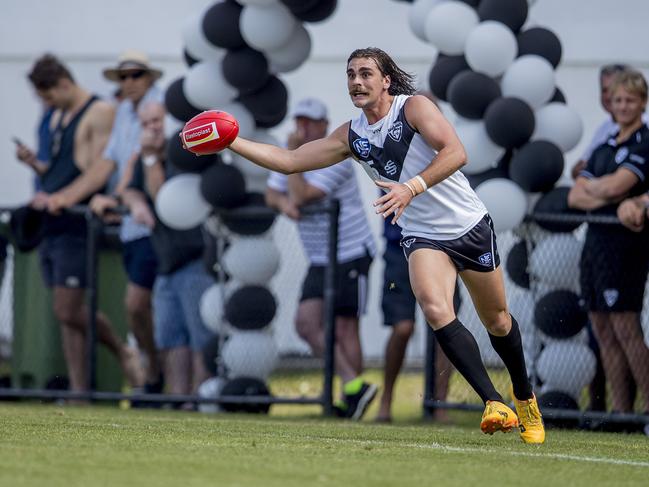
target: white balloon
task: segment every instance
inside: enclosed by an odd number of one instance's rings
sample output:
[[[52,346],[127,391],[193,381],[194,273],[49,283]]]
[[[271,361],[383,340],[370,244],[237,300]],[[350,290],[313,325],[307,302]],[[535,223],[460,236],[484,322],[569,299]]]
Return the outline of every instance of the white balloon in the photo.
[[[249,179],[261,179],[266,180],[270,173],[268,169],[262,167],[235,153],[232,158],[232,164],[241,171],[245,178],[247,183]],[[246,184],[247,191],[252,191],[247,184]]]
[[[251,5],[244,8],[241,14],[239,23],[240,27],[241,35],[248,45],[256,49],[265,51],[277,49],[285,45],[289,40],[294,31],[297,21],[293,16],[287,7],[279,3],[274,3],[267,6]]]
[[[204,35],[202,27],[202,22],[206,9],[199,13],[188,18],[183,25],[182,33],[183,43],[185,48],[192,58],[202,61],[209,61],[220,62],[226,54],[226,50],[210,43]]]
[[[221,284],[215,283],[206,290],[205,290],[200,299],[199,306],[199,310],[201,318],[206,328],[215,333],[220,333],[222,330],[224,308],[225,290]]]
[[[213,399],[218,398],[224,385],[227,381],[223,378],[219,377],[211,377],[200,384],[197,391],[199,397]],[[204,413],[217,413],[222,411],[221,405],[214,403],[199,403],[198,408],[199,412]]]
[[[467,164],[462,168],[462,172],[469,174],[476,174],[486,170],[495,166],[498,161],[505,153],[505,149],[495,144],[488,135],[486,130],[484,121],[479,121],[464,119],[459,119],[455,126],[457,134],[465,149],[467,156]]]
[[[484,21],[474,28],[468,36],[465,46],[465,56],[468,64],[475,71],[494,77],[502,75],[515,59],[518,52],[517,40],[510,28],[501,22],[493,21]]]
[[[579,241],[571,234],[556,234],[542,240],[534,249],[529,260],[529,269],[530,275],[542,282],[555,288],[570,290],[579,293],[580,261],[583,243]]]
[[[583,134],[583,126],[581,118],[575,110],[563,103],[554,102],[546,105],[537,110],[535,114],[536,123],[534,132],[531,138],[533,140],[546,140],[551,142],[558,146],[562,151],[567,152],[574,148],[579,142]]]
[[[516,59],[505,72],[501,81],[501,86],[503,97],[514,97],[519,98],[525,101],[534,109],[538,109],[552,98],[555,90],[555,76],[552,64],[543,57],[535,55],[525,55]]]
[[[245,138],[251,138],[255,131],[256,125],[252,115],[244,105],[238,102],[231,102],[220,107],[219,109],[228,113],[236,119],[239,125],[239,135]]]
[[[521,223],[526,213],[527,207],[527,197],[525,192],[515,183],[509,179],[501,178],[496,178],[485,181],[476,188],[476,193],[485,205],[493,220],[495,231],[499,232],[513,229]]]
[[[539,377],[549,389],[562,391],[570,395],[575,399],[579,400],[582,389],[592,381],[596,370],[596,358],[588,346],[573,340],[565,340],[561,342],[555,342],[546,346],[540,354],[537,364],[537,370]]]
[[[254,331],[252,332],[236,332],[232,334],[226,342],[223,348],[223,360],[228,371],[228,378],[247,377],[251,377],[266,381],[278,362],[278,350],[273,338],[269,333],[261,331]]]
[[[307,30],[301,23],[297,23],[294,31],[288,41],[282,46],[276,49],[264,51],[264,53],[270,65],[270,71],[278,73],[284,73],[292,71],[300,67],[309,56],[312,45],[310,34]]]
[[[224,268],[229,275],[245,284],[267,285],[270,280],[275,274],[279,268],[280,260],[279,250],[272,239],[266,238],[257,238],[244,237],[233,240],[223,255],[223,262]]]
[[[424,28],[426,39],[434,45],[443,53],[449,55],[458,55],[463,53],[466,40],[469,34],[479,24],[479,18],[477,13],[473,8],[466,4],[461,2],[451,0],[440,4],[433,7],[427,15]]]
[[[408,21],[411,29],[415,36],[424,41],[428,41],[425,34],[425,24],[427,16],[431,9],[436,5],[445,0],[415,0],[411,6],[408,13]]]
[[[159,190],[155,202],[156,213],[162,222],[169,227],[178,230],[185,230],[193,228],[201,224],[207,218],[212,208],[203,198],[200,191],[200,174],[180,174],[166,181]]]
[[[237,89],[231,86],[225,79],[223,75],[221,62],[199,62],[190,67],[183,81],[183,92],[188,101],[197,108],[210,109],[221,109],[222,106],[227,104],[237,97],[238,93]]]

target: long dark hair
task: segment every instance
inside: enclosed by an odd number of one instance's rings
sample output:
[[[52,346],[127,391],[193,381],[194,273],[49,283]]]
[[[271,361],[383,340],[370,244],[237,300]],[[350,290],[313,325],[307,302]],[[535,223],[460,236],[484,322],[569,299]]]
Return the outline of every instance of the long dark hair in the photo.
[[[374,60],[383,76],[389,76],[391,83],[388,89],[388,93],[393,96],[402,94],[409,95],[415,94],[417,90],[414,85],[415,77],[401,69],[387,53],[378,48],[372,47],[354,50],[350,55],[348,59],[347,64],[353,59],[358,58],[369,58]]]

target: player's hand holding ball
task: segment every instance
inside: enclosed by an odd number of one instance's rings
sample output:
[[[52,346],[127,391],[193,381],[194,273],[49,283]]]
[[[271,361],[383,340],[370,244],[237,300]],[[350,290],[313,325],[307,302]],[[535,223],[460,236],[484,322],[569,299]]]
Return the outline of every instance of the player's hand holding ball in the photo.
[[[239,130],[239,126],[237,121],[233,116],[226,112],[215,110],[201,112],[186,123],[180,135],[185,149],[197,155],[205,155],[219,152],[228,147],[237,137]]]

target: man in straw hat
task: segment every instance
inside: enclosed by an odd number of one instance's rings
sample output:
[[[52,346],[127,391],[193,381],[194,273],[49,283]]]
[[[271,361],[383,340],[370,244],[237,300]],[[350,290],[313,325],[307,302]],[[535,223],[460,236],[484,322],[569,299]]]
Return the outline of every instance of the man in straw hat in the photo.
[[[118,205],[123,192],[131,178],[134,164],[138,154],[141,128],[137,113],[139,106],[148,101],[162,102],[162,92],[154,83],[162,76],[162,71],[152,66],[148,58],[144,53],[134,50],[127,50],[120,55],[115,65],[103,70],[104,77],[119,84],[123,99],[117,107],[116,117],[109,140],[99,166],[112,169],[113,175],[109,183],[112,195],[96,195],[91,202],[92,209],[100,216],[104,216],[107,210]],[[151,312],[151,293],[156,274],[157,262],[150,241],[150,222],[154,221],[153,215],[128,215],[121,220],[120,237],[123,244],[123,260],[128,279],[125,301],[128,321],[130,328],[147,358],[146,380],[144,386],[145,392],[161,392],[162,386],[161,374],[154,342]]]

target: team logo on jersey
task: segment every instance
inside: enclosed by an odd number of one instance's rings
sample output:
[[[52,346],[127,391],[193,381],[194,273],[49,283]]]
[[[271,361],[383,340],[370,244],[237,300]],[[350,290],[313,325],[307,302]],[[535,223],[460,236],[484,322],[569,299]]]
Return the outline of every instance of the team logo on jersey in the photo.
[[[398,168],[395,162],[391,160],[390,160],[385,164],[384,168],[385,172],[390,176],[394,176],[397,172]]]
[[[408,238],[410,239],[403,240],[401,244],[403,246],[407,248],[411,248],[409,247],[415,242],[416,238]]]
[[[370,155],[371,145],[367,138],[359,138],[353,141],[353,147],[355,151],[359,154],[361,158],[366,158]]]
[[[388,134],[394,141],[399,142],[401,138],[402,133],[403,125],[401,121],[397,121],[392,125],[388,131]]]
[[[625,161],[629,153],[629,151],[627,147],[621,147],[617,152],[615,156],[615,160],[617,164],[620,164]]]
[[[603,296],[606,303],[608,307],[612,307],[617,301],[619,297],[619,291],[616,289],[607,289],[603,291]]]
[[[478,259],[480,263],[484,266],[491,266],[493,261],[491,252],[487,252],[487,253],[482,254]]]

